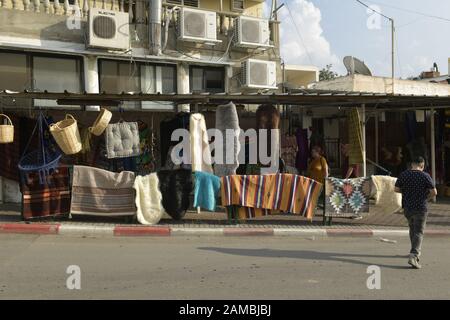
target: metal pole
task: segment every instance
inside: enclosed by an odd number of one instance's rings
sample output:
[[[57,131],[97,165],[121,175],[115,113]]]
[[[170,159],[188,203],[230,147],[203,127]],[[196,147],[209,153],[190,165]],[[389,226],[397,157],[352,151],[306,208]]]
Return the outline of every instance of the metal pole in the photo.
[[[367,171],[366,152],[366,111],[365,104],[362,104],[361,122],[362,132],[362,137],[363,165],[363,176],[366,177],[367,175]]]
[[[432,178],[436,184],[436,156],[435,152],[436,148],[435,143],[435,129],[434,112],[434,108],[432,108],[431,111],[430,119],[431,143],[431,174]],[[436,198],[434,198],[434,201],[436,201]]]
[[[374,119],[375,121],[375,161],[378,165],[379,161],[379,115],[377,112]]]
[[[392,54],[391,59],[391,63],[392,63],[391,67],[392,75],[391,74],[392,82],[392,92],[393,96],[395,92],[394,88],[395,72],[395,29],[394,20],[390,18],[391,24],[392,51],[391,54]]]

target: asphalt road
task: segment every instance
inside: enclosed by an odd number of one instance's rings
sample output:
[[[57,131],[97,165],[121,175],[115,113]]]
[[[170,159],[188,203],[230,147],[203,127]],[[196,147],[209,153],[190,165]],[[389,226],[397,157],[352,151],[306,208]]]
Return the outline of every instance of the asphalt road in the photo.
[[[394,244],[382,242],[375,238],[334,238],[306,239],[266,237],[179,237],[157,238],[70,238],[58,236],[12,235],[0,235],[0,299],[235,299],[389,299],[393,298],[412,299],[450,299],[450,238],[425,238],[421,270],[411,270],[406,263],[409,244],[406,238],[397,239],[398,243]],[[65,284],[69,276],[66,272],[69,265],[79,265],[81,290],[69,290]],[[374,264],[380,267],[380,289],[368,290],[367,285],[367,267]]]

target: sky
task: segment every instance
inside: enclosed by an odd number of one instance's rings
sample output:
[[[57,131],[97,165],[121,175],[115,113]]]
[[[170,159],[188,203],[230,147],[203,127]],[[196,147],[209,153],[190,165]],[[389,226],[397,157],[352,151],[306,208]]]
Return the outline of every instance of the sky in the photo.
[[[341,75],[346,75],[346,70],[342,62],[343,56],[352,55],[364,61],[374,76],[391,76],[391,29],[389,20],[379,16],[360,4],[355,0],[278,0],[278,4],[285,3],[286,5],[278,11],[281,27],[280,33],[282,58],[289,64],[314,65],[321,68],[331,63],[334,71]],[[394,19],[396,28],[395,76],[399,78],[418,76],[423,71],[430,70],[436,61],[441,74],[448,74],[448,59],[450,55],[450,0],[362,0],[365,4],[372,5],[383,14]],[[266,0],[266,14],[268,11],[272,0]]]

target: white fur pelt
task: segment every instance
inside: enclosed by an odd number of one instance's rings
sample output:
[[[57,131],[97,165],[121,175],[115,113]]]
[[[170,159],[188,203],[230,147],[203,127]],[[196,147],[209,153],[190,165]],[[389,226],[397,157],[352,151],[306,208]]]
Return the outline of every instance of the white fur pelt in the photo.
[[[222,164],[214,164],[214,173],[218,176],[222,176],[235,175],[238,167],[239,166],[238,157],[240,151],[240,147],[239,135],[240,133],[239,120],[236,107],[231,101],[229,104],[218,106],[216,110],[216,129],[222,133],[223,141],[223,146],[218,146],[215,148],[222,148]],[[227,130],[234,130],[235,133],[233,137],[233,141],[227,141],[232,138],[226,135]],[[233,149],[228,149],[227,146],[231,146],[231,142],[233,145]],[[227,155],[227,152],[231,154]]]
[[[195,113],[190,116],[190,124],[189,128],[190,134],[191,157],[192,171],[202,171],[210,173],[213,173],[212,167],[211,154],[209,144],[209,140],[206,127],[205,119],[203,115],[199,113]]]
[[[395,192],[395,184],[398,179],[388,176],[372,176],[372,181],[374,185],[376,190],[375,199],[375,205],[381,209],[385,213],[394,213],[400,211],[402,208],[402,195]]]
[[[144,176],[137,176],[134,183],[133,187],[136,191],[136,199],[135,201],[137,209],[137,218],[140,223],[146,225],[153,225],[159,223],[160,220],[166,213],[162,205],[162,195],[159,189],[159,182],[158,177],[156,173],[154,173]]]

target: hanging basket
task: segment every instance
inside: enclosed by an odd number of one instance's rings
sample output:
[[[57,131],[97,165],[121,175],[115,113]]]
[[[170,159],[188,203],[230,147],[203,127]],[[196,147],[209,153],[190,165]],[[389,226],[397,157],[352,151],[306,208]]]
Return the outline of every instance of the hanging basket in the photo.
[[[4,114],[0,114],[0,121],[2,120],[2,116],[8,120],[9,124],[4,125],[0,123],[0,144],[4,144],[11,143],[14,141],[14,128],[13,124],[11,120],[8,116]]]
[[[70,155],[75,154],[81,151],[82,145],[80,136],[77,124],[77,122],[71,114],[67,114],[65,119],[49,126],[50,132],[58,145],[65,154]]]
[[[99,136],[103,133],[110,122],[112,117],[112,113],[106,109],[102,108],[99,115],[98,116],[92,127],[89,128],[89,131],[93,134],[97,136]]]

